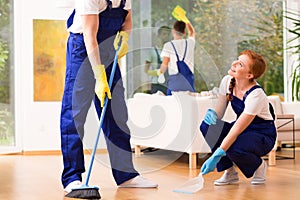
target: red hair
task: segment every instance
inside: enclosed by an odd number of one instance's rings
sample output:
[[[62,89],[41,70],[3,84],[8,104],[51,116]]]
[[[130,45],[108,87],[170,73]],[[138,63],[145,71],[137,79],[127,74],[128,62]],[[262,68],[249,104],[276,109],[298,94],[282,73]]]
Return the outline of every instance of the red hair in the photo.
[[[253,75],[253,79],[256,79],[260,77],[264,74],[267,69],[267,66],[265,61],[263,57],[257,53],[251,50],[245,50],[241,52],[240,55],[245,55],[249,57],[251,61],[250,66],[250,73],[254,74]],[[230,93],[227,94],[227,100],[230,101],[233,99],[232,96],[233,90],[235,86],[235,78],[232,78],[229,85],[229,89]]]
[[[241,52],[240,55],[244,55],[248,56],[251,60],[250,69],[250,73],[252,73],[254,77],[253,78],[253,79],[257,79],[263,75],[267,69],[267,66],[265,61],[263,57],[259,54],[251,50],[245,50]]]

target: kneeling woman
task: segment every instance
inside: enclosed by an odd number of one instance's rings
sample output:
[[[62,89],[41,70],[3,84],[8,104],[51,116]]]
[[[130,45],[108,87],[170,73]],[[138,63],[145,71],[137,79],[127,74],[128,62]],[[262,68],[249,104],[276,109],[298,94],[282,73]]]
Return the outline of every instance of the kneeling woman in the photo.
[[[201,168],[201,173],[206,174],[212,171],[217,167],[218,172],[226,170],[222,177],[214,182],[217,185],[225,185],[237,182],[239,180],[237,171],[233,168],[234,163],[247,178],[253,177],[251,183],[254,184],[261,184],[265,183],[266,177],[266,171],[267,165],[261,157],[269,153],[274,146],[276,138],[276,129],[274,123],[274,115],[273,110],[264,91],[255,80],[262,76],[267,68],[264,58],[251,50],[246,50],[241,52],[237,60],[233,62],[227,75],[221,80],[219,98],[215,110],[211,109],[208,110],[200,127],[201,131],[211,148],[213,153],[211,157],[205,162]],[[220,120],[224,114],[229,102],[237,116],[236,122],[228,123]]]

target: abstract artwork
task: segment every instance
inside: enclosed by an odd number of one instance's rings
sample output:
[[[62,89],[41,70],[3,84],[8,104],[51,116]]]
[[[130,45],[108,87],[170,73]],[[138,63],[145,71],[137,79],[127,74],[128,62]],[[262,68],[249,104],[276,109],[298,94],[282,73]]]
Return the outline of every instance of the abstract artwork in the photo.
[[[68,33],[66,29],[66,25],[65,20],[47,20],[33,19],[33,48],[34,70],[34,101],[61,101],[63,93],[64,84],[65,68],[66,58],[65,60],[66,45]]]

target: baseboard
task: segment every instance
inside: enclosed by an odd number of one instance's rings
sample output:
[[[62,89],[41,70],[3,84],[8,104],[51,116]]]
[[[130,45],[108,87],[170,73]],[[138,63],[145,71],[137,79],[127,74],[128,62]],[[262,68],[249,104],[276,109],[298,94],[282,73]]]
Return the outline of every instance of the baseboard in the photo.
[[[25,151],[18,153],[14,153],[14,155],[18,155],[31,156],[39,156],[56,155],[62,155],[61,150],[39,150],[37,151]],[[96,153],[103,154],[108,152],[107,149],[98,149],[96,152]],[[85,149],[84,152],[84,154],[89,155],[92,153],[92,149]]]

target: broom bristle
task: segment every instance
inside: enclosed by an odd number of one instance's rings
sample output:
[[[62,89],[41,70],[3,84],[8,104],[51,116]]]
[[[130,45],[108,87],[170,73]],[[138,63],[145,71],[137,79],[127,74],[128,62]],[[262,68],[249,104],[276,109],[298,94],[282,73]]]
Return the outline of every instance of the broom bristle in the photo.
[[[97,200],[101,198],[100,194],[97,187],[86,187],[84,188],[80,188],[72,189],[72,191],[64,196],[72,198],[89,199],[92,199]]]

